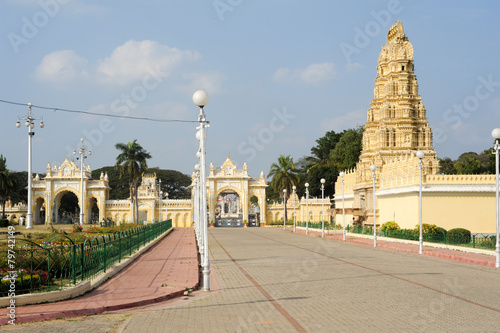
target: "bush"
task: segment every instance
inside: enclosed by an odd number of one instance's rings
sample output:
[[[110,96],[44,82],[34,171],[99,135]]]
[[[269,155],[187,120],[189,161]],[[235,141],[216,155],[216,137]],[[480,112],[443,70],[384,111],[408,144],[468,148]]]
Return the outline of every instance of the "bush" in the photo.
[[[400,228],[398,224],[396,222],[392,221],[388,221],[381,225],[381,230],[385,232],[387,231],[400,230]]]
[[[429,234],[433,234],[437,231],[438,227],[434,224],[422,224],[422,234],[425,235]],[[414,229],[415,232],[418,233],[420,232],[420,228],[419,225],[416,225],[416,226]]]
[[[428,235],[427,240],[432,241],[438,242],[442,242],[446,239],[446,235],[447,233],[446,229],[439,227],[437,227],[433,233]]]
[[[450,244],[467,244],[471,242],[471,233],[469,230],[461,228],[453,228],[455,229],[450,229],[447,233],[447,242]]]
[[[5,228],[9,226],[9,220],[7,219],[0,219],[0,227]]]

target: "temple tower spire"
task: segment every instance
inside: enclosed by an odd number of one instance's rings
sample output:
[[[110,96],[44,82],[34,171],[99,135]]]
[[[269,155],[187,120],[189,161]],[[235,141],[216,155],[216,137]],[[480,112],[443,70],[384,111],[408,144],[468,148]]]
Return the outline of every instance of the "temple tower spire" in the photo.
[[[375,163],[379,168],[400,155],[423,150],[431,173],[438,172],[439,164],[436,158],[436,153],[432,145],[432,132],[427,120],[425,107],[418,92],[418,85],[416,76],[414,72],[413,47],[404,31],[402,23],[398,21],[388,31],[386,45],[383,46],[378,58],[377,73],[375,81],[374,94],[367,113],[367,121],[364,126],[363,143],[363,150],[360,157],[360,168],[368,170],[370,165]]]

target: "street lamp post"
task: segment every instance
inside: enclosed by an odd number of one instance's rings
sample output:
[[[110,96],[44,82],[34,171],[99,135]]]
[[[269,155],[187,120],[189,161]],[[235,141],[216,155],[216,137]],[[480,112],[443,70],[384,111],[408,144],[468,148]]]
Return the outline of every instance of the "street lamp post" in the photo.
[[[195,167],[193,185],[193,214],[195,229],[196,236],[198,244],[198,248],[200,256],[203,260],[203,240],[200,228],[200,220],[201,222],[200,213],[201,206],[200,203],[200,188],[199,181],[200,183],[199,174],[199,164],[196,164]]]
[[[284,217],[283,229],[286,230],[286,216],[287,218],[286,209],[286,189],[287,188],[283,189],[283,195],[284,211],[284,215],[283,219]]]
[[[160,223],[162,219],[161,212],[162,204],[161,200],[163,195],[163,191],[161,189],[161,179],[158,179],[158,194],[160,197],[160,211],[158,213],[158,220]]]
[[[499,199],[499,161],[500,139],[500,128],[496,128],[491,132],[492,136],[495,140],[494,146],[495,154],[496,181],[496,262],[495,267],[500,268],[500,222]]]
[[[81,181],[80,185],[81,189],[80,208],[80,217],[79,224],[82,225],[84,224],[84,201],[85,203],[84,194],[83,178],[84,172],[84,165],[83,161],[88,156],[92,154],[91,150],[87,148],[87,150],[84,146],[84,140],[85,139],[81,138],[81,146],[73,151],[73,155],[77,155],[77,150],[78,148],[80,163],[81,161]],[[87,151],[87,156],[85,154]]]
[[[422,174],[423,164],[422,159],[423,159],[425,155],[423,151],[419,150],[418,150],[416,154],[416,155],[419,159],[419,175],[420,179],[419,184],[419,254],[423,254],[423,234],[422,215]]]
[[[324,188],[325,180],[323,177],[320,181],[321,183],[322,201],[322,215],[321,213],[322,219],[322,239],[324,236]]]
[[[378,246],[377,245],[376,225],[376,197],[375,193],[376,189],[376,168],[377,168],[375,164],[374,164],[369,167],[372,172],[373,186],[373,227],[374,243],[374,247]]]
[[[339,174],[341,178],[342,192],[342,203],[343,221],[343,241],[346,241],[345,221],[345,215],[344,196],[344,180],[345,172],[342,172]]]
[[[294,186],[296,185],[292,186],[292,192],[294,208],[293,207],[294,217],[294,223],[293,232],[296,232],[296,214],[295,207],[296,203],[295,200],[295,196],[296,186]]]
[[[34,118],[31,113],[32,103],[27,103],[29,110],[27,115],[22,118],[18,118],[16,125],[17,129],[21,127],[20,120],[25,120],[25,126],[28,127],[28,133],[29,137],[28,144],[28,204],[27,202],[28,207],[26,223],[26,229],[32,229],[33,227],[32,199],[32,138],[35,133],[33,130],[34,128],[34,120],[40,120],[40,128],[44,127],[43,118]]]
[[[163,193],[165,194],[165,206],[166,204],[165,213],[165,220],[168,220],[168,199],[169,193],[167,192]]]
[[[309,190],[308,192],[309,183],[305,183],[306,191],[306,235],[308,235],[308,231],[309,215],[308,206]]]
[[[159,222],[163,221],[162,220],[162,200],[163,192],[164,191],[160,190],[159,195],[160,196],[159,203]]]
[[[198,90],[193,95],[192,99],[195,105],[196,105],[200,108],[200,112],[198,116],[198,120],[200,124],[199,129],[196,135],[197,138],[200,142],[200,176],[201,198],[201,219],[204,237],[203,272],[203,285],[205,291],[210,291],[210,265],[209,261],[208,244],[207,206],[207,198],[205,165],[206,151],[205,143],[206,137],[205,128],[208,124],[205,117],[204,108],[209,101],[208,94],[202,90]]]

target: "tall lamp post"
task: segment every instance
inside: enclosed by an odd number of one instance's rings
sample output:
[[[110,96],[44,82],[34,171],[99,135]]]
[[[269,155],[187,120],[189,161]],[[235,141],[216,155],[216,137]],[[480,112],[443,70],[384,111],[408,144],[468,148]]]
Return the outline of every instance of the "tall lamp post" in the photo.
[[[165,196],[165,206],[166,204],[165,213],[165,220],[168,220],[168,198],[169,194],[168,192],[164,192]]]
[[[163,192],[161,189],[159,195],[160,195],[159,206],[159,222],[163,221],[162,220],[162,200]]]
[[[85,203],[84,194],[83,178],[84,172],[84,165],[83,160],[88,156],[92,154],[91,150],[87,148],[84,147],[84,140],[85,139],[81,138],[81,143],[80,147],[76,149],[73,151],[73,155],[77,155],[77,149],[78,149],[79,158],[81,163],[81,180],[80,187],[81,191],[80,204],[80,215],[79,224],[83,226],[84,222],[84,201]],[[87,152],[87,156],[85,155]]]
[[[198,132],[196,134],[197,139],[200,141],[200,172],[201,204],[201,215],[200,219],[203,230],[204,237],[203,270],[203,285],[205,291],[210,291],[210,268],[208,246],[208,235],[207,212],[207,199],[205,163],[206,153],[206,149],[205,145],[206,135],[205,128],[208,124],[205,117],[204,108],[209,101],[208,94],[202,90],[198,90],[193,95],[192,99],[195,105],[196,105],[200,108],[200,112],[198,116],[198,120],[200,124]]]
[[[309,183],[305,183],[306,191],[306,235],[308,235],[308,231],[309,215],[308,206],[309,190],[308,192]]]
[[[492,136],[495,140],[494,146],[495,154],[496,181],[496,262],[495,267],[500,268],[500,222],[499,199],[499,161],[500,139],[500,128],[496,128],[491,132]]]
[[[198,244],[198,248],[201,260],[203,257],[203,240],[200,228],[200,220],[201,222],[200,213],[201,208],[200,201],[200,188],[199,184],[200,180],[199,173],[199,164],[196,164],[194,168],[195,170],[193,173],[194,178],[193,183],[194,181],[193,192],[193,214],[195,231]]]
[[[286,200],[287,200],[286,196],[286,192],[287,192],[286,188],[284,189],[283,190],[283,195],[284,211],[284,218],[283,229],[286,230],[286,219],[287,215],[286,208]]]
[[[345,215],[344,196],[344,180],[345,172],[342,172],[339,174],[341,178],[342,192],[342,203],[343,221],[343,241],[346,241],[345,221]]]
[[[25,126],[28,127],[28,133],[29,137],[28,144],[28,203],[28,207],[26,225],[26,229],[32,229],[33,227],[32,199],[32,138],[35,133],[33,130],[34,128],[34,120],[40,120],[40,128],[44,127],[43,118],[34,118],[31,113],[32,103],[27,103],[29,110],[27,115],[22,118],[18,118],[16,125],[17,129],[21,127],[20,120],[25,120]]]
[[[419,150],[418,150],[416,154],[416,155],[419,159],[419,179],[420,177],[419,186],[419,254],[423,254],[423,237],[422,212],[422,174],[423,164],[422,159],[423,159],[425,155],[423,151]]]
[[[293,207],[294,217],[294,224],[293,231],[295,234],[296,230],[296,214],[295,207],[296,203],[295,200],[295,196],[296,186],[294,186],[296,185],[292,186],[292,192],[294,208]]]
[[[161,217],[162,209],[162,199],[163,191],[161,189],[161,179],[159,179],[158,181],[158,185],[159,203],[159,210],[158,221],[162,221],[162,215]],[[155,215],[154,213],[153,215]]]
[[[323,177],[320,181],[321,183],[322,201],[322,215],[321,213],[322,219],[322,239],[324,236],[324,188],[325,180]]]
[[[374,247],[378,246],[377,245],[376,225],[376,197],[375,193],[376,189],[376,168],[377,168],[375,164],[374,164],[369,167],[372,172],[373,186],[373,227],[374,243]]]

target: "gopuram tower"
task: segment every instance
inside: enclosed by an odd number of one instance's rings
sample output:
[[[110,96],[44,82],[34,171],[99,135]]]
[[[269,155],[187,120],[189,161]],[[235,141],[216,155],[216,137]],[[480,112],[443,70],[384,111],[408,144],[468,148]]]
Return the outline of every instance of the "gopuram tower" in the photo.
[[[426,174],[436,174],[439,170],[439,162],[432,144],[432,132],[426,117],[426,110],[418,91],[417,79],[414,71],[413,54],[413,48],[404,32],[402,23],[398,21],[388,31],[386,45],[383,46],[378,58],[377,75],[375,80],[374,95],[367,113],[367,120],[365,124],[362,143],[363,149],[355,169],[347,172],[346,178],[352,182],[352,189],[354,196],[354,223],[373,224],[373,185],[371,165],[377,165],[376,174],[380,174],[389,162],[394,169],[394,163],[398,161],[417,161],[415,154],[418,150],[422,150],[425,154],[423,161]],[[375,186],[379,187],[378,177]]]

